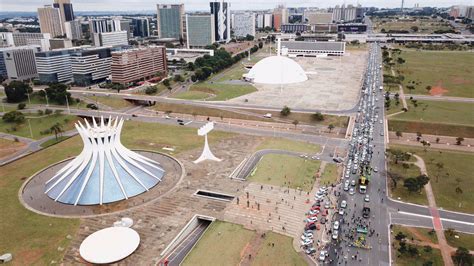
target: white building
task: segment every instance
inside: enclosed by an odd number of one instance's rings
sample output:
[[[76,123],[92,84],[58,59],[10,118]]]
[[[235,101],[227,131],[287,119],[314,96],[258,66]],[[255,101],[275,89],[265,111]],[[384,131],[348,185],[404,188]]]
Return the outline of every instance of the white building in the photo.
[[[332,23],[333,19],[333,13],[331,12],[311,11],[305,11],[304,14],[304,21],[309,24],[327,24]]]
[[[256,28],[258,28],[259,29],[264,28],[264,14],[262,13],[257,13],[256,16]]]
[[[210,6],[211,14],[213,18],[214,22],[214,34],[216,42],[229,42],[231,39],[231,29],[230,3],[222,1],[216,2],[210,2]]]
[[[47,33],[26,33],[14,32],[12,34],[14,46],[19,46],[36,45],[40,46],[41,51],[46,51],[50,50],[50,44],[51,34]]]
[[[0,47],[8,47],[15,46],[13,38],[13,36],[12,32],[1,32],[0,35]]]
[[[39,78],[41,82],[46,83],[68,83],[73,82],[73,76],[70,57],[71,55],[77,48],[71,48],[69,49],[60,49],[52,51],[42,52],[35,54],[36,64]]]
[[[319,41],[321,42],[301,41],[282,41],[281,44],[282,54],[287,55],[291,57],[304,56],[312,56],[314,57],[322,55],[329,55],[340,56],[344,55],[345,51],[345,42]]]
[[[264,28],[267,27],[268,27],[272,28],[273,26],[273,15],[269,13],[270,14],[264,14]]]
[[[35,52],[40,50],[40,46],[23,46],[19,47],[0,48],[0,76],[1,76],[9,80],[25,80],[35,78],[37,77],[37,70],[35,62]]]
[[[69,21],[64,23],[65,33],[68,39],[74,40],[81,39],[82,39],[82,27],[80,21],[76,20],[72,20],[74,21]]]
[[[94,46],[111,46],[128,45],[128,36],[127,31],[117,31],[113,32],[108,32],[94,33]]]
[[[82,86],[89,86],[89,85],[104,81],[111,76],[111,62],[112,64],[111,49],[108,47],[103,47],[97,48],[86,48],[72,53],[70,58],[72,71],[75,84]]]
[[[255,36],[255,14],[253,13],[238,13],[234,14],[234,23],[233,28],[235,37],[244,37],[248,35]]]

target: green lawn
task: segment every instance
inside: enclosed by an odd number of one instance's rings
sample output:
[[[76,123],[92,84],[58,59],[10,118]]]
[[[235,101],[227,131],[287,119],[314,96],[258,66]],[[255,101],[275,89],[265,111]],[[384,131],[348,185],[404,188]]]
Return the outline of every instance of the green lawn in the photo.
[[[421,190],[420,193],[410,192],[404,187],[404,179],[420,175],[420,171],[418,167],[412,164],[406,164],[404,168],[402,163],[395,164],[394,160],[391,155],[388,164],[388,173],[390,177],[400,177],[395,179],[395,181],[391,178],[389,183],[391,184],[390,189],[392,198],[397,199],[404,201],[418,204],[427,205],[428,201],[424,190]],[[395,148],[398,149],[400,148],[398,147],[391,146],[391,149]],[[396,181],[396,186],[394,185]]]
[[[455,232],[454,235],[448,234],[446,230],[445,233],[446,239],[449,245],[456,248],[461,247],[467,248],[469,250],[474,250],[474,234],[470,234],[458,232]],[[459,238],[454,237],[457,235]]]
[[[448,124],[465,125],[474,126],[474,116],[472,116],[474,109],[474,104],[472,103],[449,102],[437,101],[432,101],[418,100],[416,109],[410,100],[407,100],[409,111],[392,117],[389,120],[415,121],[422,122],[427,122]]]
[[[266,236],[259,249],[255,258],[252,258],[252,262],[251,265],[260,265],[264,266],[269,265],[279,265],[283,266],[290,265],[294,266],[301,265],[307,265],[306,261],[302,257],[302,256],[295,251],[292,244],[293,238],[272,232],[267,232]],[[274,245],[273,247],[272,242]]]
[[[394,230],[394,235],[398,234],[398,232],[401,232],[407,236],[405,237],[409,240],[424,242],[427,240],[433,244],[437,244],[438,242],[436,234],[436,232],[432,229],[417,227],[411,227],[396,225],[395,224],[392,228],[393,232]],[[419,234],[423,236],[421,238],[416,235]]]
[[[419,252],[419,256],[410,257],[406,254],[400,254],[398,251],[399,246],[399,242],[393,238],[401,231],[406,235],[408,240],[411,240],[411,236],[417,239],[407,229],[403,227],[395,224],[392,228],[392,232],[391,235],[393,247],[392,248],[392,257],[395,261],[395,265],[420,266],[421,266],[430,261],[434,264],[431,265],[442,266],[443,262],[440,250],[438,249],[433,249],[429,252],[425,251],[423,246],[415,245]],[[418,228],[412,228],[419,231],[424,229]],[[429,230],[428,228],[424,230]]]
[[[240,80],[242,79],[242,75],[248,72],[243,64],[243,63],[247,63],[249,62],[245,59],[235,64],[231,67],[229,69],[225,70],[221,73],[220,74],[216,80],[218,82],[220,82],[232,80]]]
[[[451,28],[448,22],[440,22],[435,19],[427,18],[423,19],[412,17],[412,20],[399,20],[387,18],[372,18],[376,32],[383,32],[382,29],[384,29],[386,33],[391,30],[394,31],[398,31],[403,30],[408,31],[411,33],[420,33],[429,34],[433,33],[437,30],[450,30]],[[410,28],[414,26],[418,27],[418,31],[414,31]]]
[[[65,251],[58,251],[58,247],[67,248],[68,242],[66,238],[67,234],[74,236],[79,224],[79,219],[58,219],[36,214],[25,209],[18,200],[18,192],[24,180],[43,168],[71,156],[77,155],[82,149],[82,141],[78,135],[62,142],[25,157],[2,167],[0,173],[0,209],[3,214],[0,221],[0,250],[12,253],[16,265],[47,265],[53,260],[60,262]],[[161,148],[165,146],[176,147],[176,153],[203,146],[203,138],[196,136],[195,129],[181,127],[131,121],[127,121],[122,132],[122,140],[127,147],[134,148],[140,148],[164,152]],[[232,136],[232,134],[217,131],[210,134],[210,142],[216,141],[223,138]]]
[[[198,91],[212,94],[217,95],[209,100],[216,101],[223,101],[238,97],[247,94],[251,93],[256,91],[256,88],[249,84],[242,84],[244,85],[236,84],[212,83],[206,82],[200,82],[202,83],[197,83],[191,86],[190,91]]]
[[[44,142],[40,145],[43,148],[45,148],[59,143],[69,138],[66,136],[62,136],[58,137],[58,139],[54,138],[53,138]]]
[[[242,225],[224,222],[215,220],[208,228],[196,245],[187,256],[181,265],[239,265],[241,258],[241,254],[247,244],[255,235],[255,231],[244,229]]]
[[[317,121],[313,119],[313,114],[309,113],[305,113],[293,112],[286,116],[282,116],[280,112],[278,111],[251,110],[247,110],[256,113],[260,113],[262,116],[267,113],[271,113],[273,118],[277,118],[283,120],[285,120],[290,123],[295,120],[297,120],[302,123],[313,125],[317,124],[322,125],[326,125],[333,124],[334,126],[343,128],[347,127],[349,119],[347,116],[330,115],[326,114],[323,115],[324,119],[323,121]]]
[[[440,87],[447,91],[443,94],[449,96],[470,97],[474,97],[474,93],[472,87],[474,84],[474,71],[472,67],[472,62],[474,62],[474,53],[462,51],[427,51],[403,50],[400,55],[407,62],[400,66],[396,66],[396,69],[405,77],[403,83],[405,89],[405,93],[418,94],[431,94],[425,87],[432,86],[432,93],[436,87]],[[412,91],[407,89],[407,85],[412,85],[416,88]]]
[[[206,93],[207,92],[195,91],[189,91],[185,92],[179,93],[173,96],[172,98],[182,99],[189,100],[203,100],[212,97],[212,94]]]
[[[50,135],[54,135],[54,133],[42,134],[40,132],[50,129],[53,124],[60,123],[62,126],[62,130],[66,131],[70,130],[74,128],[74,124],[78,119],[76,116],[66,115],[63,114],[59,115],[52,114],[52,115],[37,117],[39,116],[26,114],[31,119],[26,118],[24,123],[17,125],[14,123],[7,123],[0,119],[0,132],[2,132],[24,137],[36,139],[40,139]],[[28,119],[30,120],[33,137],[31,137]]]
[[[249,181],[266,184],[283,187],[289,186],[291,188],[300,188],[305,191],[311,191],[315,180],[315,175],[320,166],[320,161],[310,160],[287,155],[275,154],[268,154],[263,156],[259,163],[257,165],[255,170],[247,178]]]
[[[323,185],[328,185],[332,184],[336,182],[339,176],[338,171],[338,167],[337,165],[332,163],[327,163],[329,164],[326,164],[324,171],[321,177],[320,182]]]
[[[460,137],[469,138],[474,138],[474,126],[468,125],[462,125],[444,124],[424,122],[414,121],[388,120],[388,127],[389,131],[398,131],[411,133],[415,133],[419,132],[423,134],[430,134],[444,136]]]
[[[283,150],[313,154],[321,152],[321,147],[318,145],[305,142],[301,141],[296,141],[290,140],[283,138],[266,138],[255,150],[272,149],[276,149]]]
[[[89,100],[90,99],[95,102],[96,101],[100,103],[108,106],[114,108],[119,109],[129,107],[134,105],[130,102],[123,99],[110,96],[89,96]]]
[[[397,145],[392,145],[391,148],[407,151],[418,155],[423,158],[426,164],[428,173],[430,177],[432,186],[438,207],[450,210],[462,212],[474,213],[474,187],[474,178],[471,177],[474,170],[474,155],[473,153],[438,150],[430,148],[425,152],[422,148]],[[457,193],[455,189],[459,187],[462,193]],[[442,164],[442,168],[438,168],[437,163]]]

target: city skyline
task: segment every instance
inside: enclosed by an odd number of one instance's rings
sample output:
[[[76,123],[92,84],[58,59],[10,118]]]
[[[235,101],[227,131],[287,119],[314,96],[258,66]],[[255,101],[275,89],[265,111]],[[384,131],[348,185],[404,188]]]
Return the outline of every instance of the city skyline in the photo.
[[[195,11],[208,10],[209,1],[192,0],[174,1],[167,0],[160,2],[148,0],[141,1],[135,0],[105,0],[98,3],[92,0],[78,0],[73,2],[76,11],[153,11],[157,3],[164,4],[183,3],[187,11]],[[232,10],[271,9],[275,7],[279,4],[284,4],[289,7],[317,7],[321,8],[334,7],[335,5],[350,4],[355,5],[358,3],[364,6],[395,8],[400,6],[401,1],[380,0],[338,1],[323,0],[317,2],[304,0],[282,1],[262,0],[250,1],[241,0],[239,1],[230,1]],[[1,5],[1,10],[34,12],[39,7],[43,5],[50,5],[53,3],[49,0],[42,0],[38,1],[32,0],[4,0]],[[418,3],[421,7],[426,6],[448,7],[454,5],[468,5],[473,2],[469,0],[459,0],[454,2],[447,0],[406,0],[404,6],[411,7]]]

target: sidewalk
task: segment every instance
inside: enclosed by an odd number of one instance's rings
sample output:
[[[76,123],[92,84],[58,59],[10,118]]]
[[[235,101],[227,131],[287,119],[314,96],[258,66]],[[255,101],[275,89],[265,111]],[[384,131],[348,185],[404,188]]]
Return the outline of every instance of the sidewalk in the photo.
[[[469,152],[474,152],[474,138],[465,138],[461,145],[456,145],[456,137],[447,136],[427,135],[422,135],[421,139],[430,142],[430,148],[444,149],[460,151]],[[392,144],[407,145],[412,146],[423,147],[422,143],[417,141],[417,134],[413,133],[407,133],[403,132],[400,138],[396,136],[396,132],[391,131],[389,134],[390,143]],[[436,139],[439,138],[439,142],[437,144]]]

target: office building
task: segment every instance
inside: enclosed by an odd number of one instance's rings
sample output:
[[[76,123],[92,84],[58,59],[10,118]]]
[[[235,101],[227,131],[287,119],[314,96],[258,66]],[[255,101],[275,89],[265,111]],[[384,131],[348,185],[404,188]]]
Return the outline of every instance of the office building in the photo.
[[[15,46],[13,37],[13,33],[11,32],[0,32],[0,47],[8,47]]]
[[[36,45],[40,46],[41,51],[46,51],[50,50],[50,44],[49,39],[51,39],[51,34],[47,33],[27,33],[14,32],[12,35],[14,46],[19,46]]]
[[[143,37],[148,37],[151,35],[150,32],[150,27],[148,18],[134,18],[132,20],[133,36],[136,37],[140,37],[145,38]]]
[[[271,14],[264,14],[264,26],[263,26],[264,28],[268,27],[273,28],[273,15]]]
[[[210,2],[210,6],[211,14],[213,18],[214,22],[214,34],[216,42],[227,42],[231,40],[230,36],[231,32],[230,23],[231,18],[230,15],[230,4],[222,0],[218,2]]]
[[[333,19],[333,13],[331,12],[310,11],[305,11],[304,14],[304,21],[309,24],[327,24],[332,23]]]
[[[183,32],[184,28],[183,26],[184,14],[184,4],[157,4],[157,24],[156,26],[159,38],[169,38],[180,39],[184,36]]]
[[[112,59],[111,68],[112,82],[126,84],[153,76],[158,72],[167,73],[166,50],[164,46],[151,46],[144,48],[138,48],[127,50],[112,52]]]
[[[89,28],[91,35],[95,33],[110,32],[121,31],[121,20],[119,19],[92,19],[90,20],[89,21]]]
[[[299,32],[300,33],[308,31],[310,29],[309,25],[305,24],[282,24],[281,27],[281,32],[286,33],[295,33]]]
[[[70,1],[71,0],[54,0],[53,7],[59,9],[62,23],[61,24],[64,34],[66,30],[64,23],[75,20],[74,19],[74,14],[73,7]]]
[[[124,19],[120,20],[120,30],[122,31],[126,31],[127,33],[127,37],[129,38],[133,36],[133,32],[132,27],[131,25],[132,21],[128,19]]]
[[[71,21],[69,21],[64,23],[64,27],[66,36],[68,39],[75,40],[82,39],[82,26],[80,22],[81,21],[75,20]]]
[[[234,14],[234,21],[233,26],[234,36],[237,37],[244,37],[248,35],[255,36],[255,26],[256,22],[255,15],[254,13],[236,13],[238,14]]]
[[[79,86],[89,86],[96,83],[102,82],[107,80],[111,74],[111,64],[112,60],[111,55],[111,48],[107,47],[102,47],[100,48],[86,48],[75,52],[71,54],[70,59],[74,83]]]
[[[73,82],[73,77],[70,57],[72,53],[79,48],[74,48],[72,49],[61,49],[52,51],[40,52],[35,54],[36,62],[37,69],[40,82],[45,83],[69,83]]]
[[[72,41],[69,39],[57,38],[53,38],[49,40],[50,44],[50,48],[51,50],[58,49],[70,48],[74,45],[72,45]]]
[[[38,15],[41,33],[50,33],[52,37],[63,36],[64,34],[63,30],[62,21],[59,8],[55,8],[50,5],[46,5],[43,7],[38,9]]]
[[[108,32],[94,33],[94,37],[93,38],[94,42],[94,46],[113,46],[128,45],[128,40],[127,31],[116,31],[114,32]]]
[[[346,5],[348,6],[342,5],[343,6],[336,5],[336,7],[332,10],[333,14],[333,21],[336,22],[350,22],[358,20],[361,20],[363,17],[363,8],[360,6]]]
[[[9,80],[25,80],[32,79],[37,77],[37,70],[35,62],[35,52],[39,52],[40,48],[39,46],[23,46],[19,47],[0,48],[0,76]]]
[[[314,57],[320,55],[331,55],[340,56],[344,55],[345,51],[345,42],[338,42],[330,41],[332,42],[304,41],[282,41],[281,44],[282,55],[287,55],[291,57],[304,56],[312,56]]]
[[[209,14],[195,14],[191,15],[186,15],[186,22],[187,28],[186,30],[187,48],[203,48],[214,43],[215,41],[214,21],[214,17]]]
[[[338,32],[355,33],[365,33],[367,30],[367,26],[366,24],[356,23],[348,23],[346,24],[341,24],[337,25],[338,31]]]
[[[256,28],[259,29],[263,29],[264,27],[264,14],[262,13],[257,13],[256,16]]]

